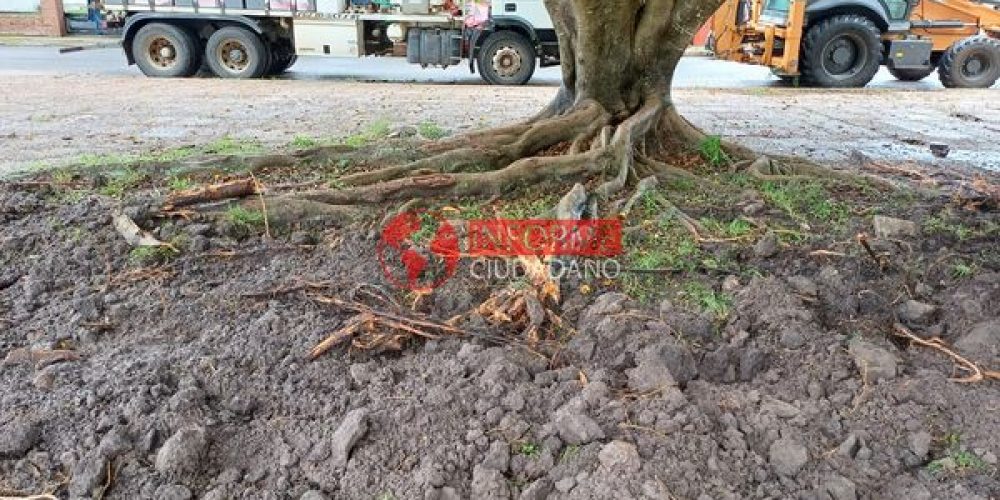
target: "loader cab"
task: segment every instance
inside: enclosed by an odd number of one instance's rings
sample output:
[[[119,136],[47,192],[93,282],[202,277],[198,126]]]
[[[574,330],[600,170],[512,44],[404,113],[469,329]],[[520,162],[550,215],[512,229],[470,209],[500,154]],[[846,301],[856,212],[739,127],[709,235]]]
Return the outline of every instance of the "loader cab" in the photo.
[[[839,13],[856,13],[869,18],[886,29],[897,23],[906,23],[914,7],[919,4],[919,0],[807,0],[805,12],[808,18],[816,19]],[[783,26],[787,25],[792,0],[765,0],[760,17],[762,22],[770,22]],[[906,30],[902,26],[898,26],[898,31]]]

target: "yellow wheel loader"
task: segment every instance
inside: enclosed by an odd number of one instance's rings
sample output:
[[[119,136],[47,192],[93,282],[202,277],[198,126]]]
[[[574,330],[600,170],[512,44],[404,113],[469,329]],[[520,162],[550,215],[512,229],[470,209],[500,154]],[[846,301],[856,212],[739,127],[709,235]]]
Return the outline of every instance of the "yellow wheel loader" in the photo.
[[[780,78],[798,84],[823,87],[863,87],[869,83],[883,64],[900,80],[915,81],[924,78],[937,69],[943,84],[948,87],[991,87],[1000,77],[1000,0],[727,0],[713,17],[710,47],[720,59],[767,66]]]

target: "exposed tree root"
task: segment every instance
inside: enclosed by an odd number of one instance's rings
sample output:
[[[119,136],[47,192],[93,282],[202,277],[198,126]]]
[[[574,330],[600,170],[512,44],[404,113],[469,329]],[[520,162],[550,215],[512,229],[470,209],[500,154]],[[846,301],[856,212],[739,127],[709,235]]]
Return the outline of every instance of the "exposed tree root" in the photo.
[[[952,381],[960,383],[974,383],[986,380],[1000,380],[1000,371],[988,370],[981,367],[958,354],[950,348],[940,339],[936,337],[928,339],[924,339],[916,335],[904,326],[896,323],[893,328],[893,335],[907,340],[911,343],[931,348],[943,353],[952,359],[956,364],[959,369],[968,373],[966,377],[951,378]]]

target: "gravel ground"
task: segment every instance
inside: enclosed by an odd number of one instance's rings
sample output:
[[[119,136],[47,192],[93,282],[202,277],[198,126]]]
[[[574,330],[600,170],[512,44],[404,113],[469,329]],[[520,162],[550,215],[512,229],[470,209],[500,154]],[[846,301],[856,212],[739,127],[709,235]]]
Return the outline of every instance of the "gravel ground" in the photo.
[[[496,124],[529,116],[555,94],[552,87],[501,88],[484,86],[302,81],[228,81],[211,79],[159,80],[136,77],[78,76],[2,76],[0,84],[0,147],[5,153],[0,160],[0,173],[79,160],[82,155],[140,154],[153,150],[208,143],[225,136],[257,140],[266,145],[285,145],[296,136],[339,137],[355,133],[377,119],[396,124],[412,124],[427,120],[449,129]],[[762,151],[795,153],[830,162],[846,161],[857,150],[868,156],[900,163],[917,161],[945,168],[975,168],[1000,169],[1000,105],[993,90],[914,91],[880,90],[822,92],[811,90],[771,88],[743,90],[677,89],[676,100],[683,113],[698,125]],[[929,143],[947,143],[953,151],[947,160],[936,160],[929,152]]]

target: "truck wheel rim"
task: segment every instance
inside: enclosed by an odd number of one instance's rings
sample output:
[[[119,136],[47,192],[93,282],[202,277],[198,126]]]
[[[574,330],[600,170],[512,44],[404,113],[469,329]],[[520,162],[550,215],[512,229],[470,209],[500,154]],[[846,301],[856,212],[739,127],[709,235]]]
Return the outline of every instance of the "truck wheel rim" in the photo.
[[[500,77],[509,78],[515,76],[520,70],[522,66],[522,59],[520,53],[513,47],[505,46],[496,51],[493,57],[492,62],[493,68]]]
[[[176,64],[177,56],[176,46],[166,37],[158,37],[150,41],[147,52],[147,58],[153,64],[161,68],[169,68]]]
[[[217,51],[218,58],[226,68],[235,73],[243,72],[249,65],[250,60],[246,46],[238,40],[225,40],[219,47]]]
[[[858,74],[867,62],[867,56],[863,49],[864,45],[862,41],[849,33],[829,41],[823,50],[823,69],[831,76],[838,79],[846,79]]]

